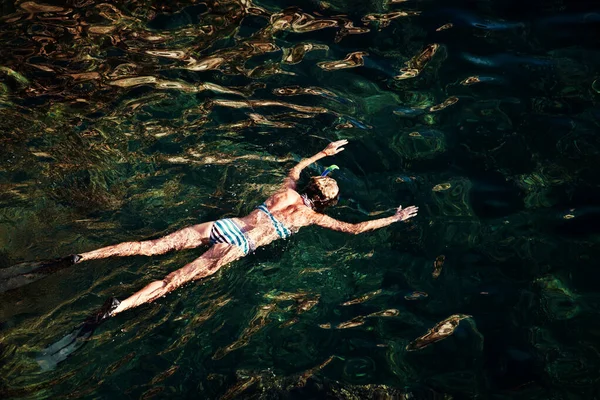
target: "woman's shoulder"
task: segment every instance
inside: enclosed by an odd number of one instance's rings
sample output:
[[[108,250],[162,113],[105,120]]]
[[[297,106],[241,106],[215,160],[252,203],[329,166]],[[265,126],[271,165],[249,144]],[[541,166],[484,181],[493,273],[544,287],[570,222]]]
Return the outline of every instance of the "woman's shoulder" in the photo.
[[[269,198],[269,200],[273,200],[276,202],[286,202],[291,200],[293,202],[297,201],[300,196],[298,192],[294,190],[289,188],[286,188],[279,191]]]
[[[299,194],[295,190],[291,189],[284,189],[274,194],[266,200],[264,204],[271,210],[280,210],[285,209],[292,205],[296,204],[301,198]]]

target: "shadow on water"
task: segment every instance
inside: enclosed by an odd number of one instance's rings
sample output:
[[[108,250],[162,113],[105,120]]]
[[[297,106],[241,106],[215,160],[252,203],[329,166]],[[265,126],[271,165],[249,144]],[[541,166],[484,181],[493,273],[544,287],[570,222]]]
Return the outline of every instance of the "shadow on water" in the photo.
[[[596,255],[599,240],[600,66],[596,36],[600,13],[585,2],[539,0],[527,3],[512,1],[255,1],[107,2],[72,0],[3,2],[0,8],[0,390],[1,398],[347,398],[597,398],[600,361]],[[247,213],[271,194],[296,161],[339,139],[349,139],[348,149],[335,160],[343,198],[331,216],[353,222],[388,214],[399,204],[417,204],[422,212],[413,222],[354,237],[307,227],[289,240],[262,249],[213,276],[106,322],[64,361],[49,368],[36,362],[44,348],[68,334],[109,296],[124,297],[196,258],[202,249],[149,258],[135,257],[48,268],[44,261],[118,242],[158,237],[190,224]],[[320,173],[323,164],[308,169]]]

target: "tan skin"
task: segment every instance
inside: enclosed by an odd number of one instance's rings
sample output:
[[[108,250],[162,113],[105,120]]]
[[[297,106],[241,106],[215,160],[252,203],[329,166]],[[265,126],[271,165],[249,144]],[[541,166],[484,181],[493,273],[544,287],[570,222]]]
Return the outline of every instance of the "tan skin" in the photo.
[[[395,222],[404,221],[415,216],[418,211],[417,207],[398,208],[394,216],[354,224],[340,221],[315,211],[305,205],[301,196],[296,190],[301,171],[309,165],[327,156],[332,156],[344,150],[343,146],[348,143],[345,139],[329,144],[324,150],[309,158],[303,160],[293,168],[285,179],[280,190],[266,200],[265,204],[273,216],[294,232],[304,226],[315,225],[334,230],[353,234],[357,234],[387,226]],[[111,314],[112,315],[154,300],[167,294],[187,282],[204,278],[213,274],[222,267],[244,256],[243,252],[239,247],[223,243],[213,245],[200,257],[162,279],[151,283],[122,302]],[[126,242],[81,254],[81,261],[119,256],[163,254],[173,250],[189,249],[210,244],[209,239],[213,221],[184,228],[162,238],[140,242]],[[279,238],[271,221],[265,213],[256,209],[246,216],[233,219],[256,247],[264,246]]]

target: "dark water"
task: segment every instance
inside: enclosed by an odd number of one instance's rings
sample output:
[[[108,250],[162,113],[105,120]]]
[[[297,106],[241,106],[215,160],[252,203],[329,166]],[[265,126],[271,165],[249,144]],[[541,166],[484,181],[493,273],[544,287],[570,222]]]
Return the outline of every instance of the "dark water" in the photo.
[[[122,241],[156,237],[193,223],[246,213],[270,194],[296,161],[320,150],[331,140],[348,139],[347,151],[334,158],[343,199],[330,216],[354,222],[389,214],[399,204],[420,206],[420,215],[412,222],[355,237],[308,227],[289,240],[271,245],[201,282],[188,285],[153,304],[123,313],[102,325],[88,343],[51,371],[42,371],[35,359],[44,347],[65,335],[110,296],[123,298],[199,256],[202,249],[149,258],[139,257],[86,262],[0,295],[0,395],[4,398],[345,398],[461,399],[465,398],[600,399],[600,338],[597,249],[600,236],[600,7],[593,1],[409,1],[403,2],[315,1],[102,2],[74,0],[66,2],[3,2],[0,26],[0,266],[80,252]],[[452,315],[451,333],[434,344],[415,340]]]

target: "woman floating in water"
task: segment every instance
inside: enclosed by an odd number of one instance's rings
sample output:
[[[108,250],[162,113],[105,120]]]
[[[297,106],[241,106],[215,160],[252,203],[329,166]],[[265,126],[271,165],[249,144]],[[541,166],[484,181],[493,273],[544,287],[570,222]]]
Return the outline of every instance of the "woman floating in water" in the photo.
[[[297,182],[303,169],[313,163],[327,156],[332,156],[344,150],[347,139],[330,143],[324,150],[309,158],[303,160],[291,169],[280,190],[270,197],[247,216],[239,218],[223,219],[187,227],[159,239],[140,242],[126,242],[74,256],[77,262],[118,256],[151,255],[163,254],[173,250],[189,249],[204,245],[212,245],[203,255],[182,268],[171,273],[161,280],[155,281],[121,302],[115,299],[109,299],[95,317],[97,322],[142,304],[154,301],[179,287],[187,282],[204,278],[215,273],[222,267],[280,238],[285,239],[305,226],[314,225],[348,233],[357,234],[387,226],[395,222],[407,220],[417,214],[418,208],[413,205],[404,209],[400,206],[394,216],[354,224],[339,221],[321,213],[326,208],[337,203],[339,195],[339,189],[335,180],[327,176],[328,170],[322,176],[312,177],[306,188],[301,192],[297,191]]]
[[[328,207],[336,204],[339,196],[339,189],[335,180],[327,176],[333,166],[328,168],[321,176],[312,177],[304,190],[298,192],[296,185],[303,169],[322,158],[335,155],[343,150],[347,140],[340,140],[330,144],[322,151],[309,158],[303,160],[290,171],[279,191],[245,217],[221,219],[184,228],[162,238],[140,242],[127,242],[59,259],[60,268],[84,261],[123,256],[164,254],[173,250],[191,249],[203,245],[211,246],[204,254],[185,266],[171,273],[161,280],[152,282],[136,293],[122,301],[111,298],[81,325],[64,338],[44,349],[37,359],[43,370],[51,369],[83,345],[102,321],[126,310],[156,300],[186,283],[212,275],[222,267],[275,240],[287,238],[304,226],[317,225],[338,231],[357,234],[387,226],[395,222],[404,221],[417,215],[418,208],[414,206],[405,208],[399,207],[394,216],[354,224],[339,221],[321,213]],[[41,268],[52,270],[52,265]]]
[[[187,282],[204,278],[213,274],[222,267],[275,240],[288,238],[300,228],[311,225],[317,225],[334,230],[355,234],[381,228],[414,217],[419,209],[414,206],[399,208],[394,216],[353,224],[336,220],[321,213],[326,208],[337,203],[339,191],[336,181],[328,176],[329,168],[321,176],[313,177],[302,192],[297,191],[297,182],[303,169],[309,165],[327,156],[332,156],[344,150],[345,140],[332,142],[322,151],[310,158],[303,160],[291,169],[280,190],[245,217],[218,220],[188,227],[158,239],[139,242],[127,242],[68,257],[62,260],[71,263],[118,256],[151,255],[163,254],[173,250],[189,249],[204,245],[212,246],[197,259],[157,281],[151,283],[123,301],[111,298],[76,330],[65,338],[45,349],[39,360],[43,368],[49,368],[65,358],[82,344],[81,340],[87,338],[102,321],[126,310],[158,299]]]

